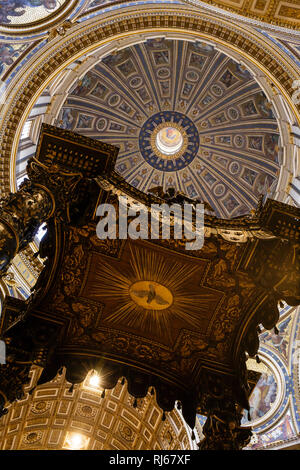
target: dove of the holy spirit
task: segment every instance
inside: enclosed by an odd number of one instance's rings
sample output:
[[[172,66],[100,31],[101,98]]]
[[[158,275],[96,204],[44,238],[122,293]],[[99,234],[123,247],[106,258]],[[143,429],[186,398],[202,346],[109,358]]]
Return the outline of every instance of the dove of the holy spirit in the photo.
[[[162,310],[168,308],[173,302],[173,296],[170,290],[161,284],[153,281],[138,281],[130,286],[129,293],[133,301],[138,305],[146,309],[157,310]]]
[[[142,203],[130,202],[126,196],[119,196],[118,225],[118,232],[117,229],[117,216],[115,206],[107,203],[98,205],[96,214],[100,219],[96,228],[96,232],[99,239],[127,239],[128,237],[132,239],[171,239],[171,225],[174,227],[173,232],[174,239],[181,239],[185,238],[185,250],[199,250],[203,247],[204,239],[204,205],[201,203],[189,204],[191,203],[180,204],[176,203],[170,204],[165,203],[161,204],[151,204],[151,209]],[[128,224],[128,217],[130,217],[130,221]]]

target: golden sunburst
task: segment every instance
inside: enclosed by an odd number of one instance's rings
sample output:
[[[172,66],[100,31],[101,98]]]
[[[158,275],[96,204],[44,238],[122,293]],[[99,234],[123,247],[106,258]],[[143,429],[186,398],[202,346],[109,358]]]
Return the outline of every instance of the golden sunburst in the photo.
[[[187,290],[187,285],[191,278],[196,278],[199,271],[199,284],[203,268],[199,264],[179,262],[173,259],[172,264],[168,258],[155,250],[130,246],[130,263],[121,271],[102,259],[101,265],[97,265],[94,281],[89,286],[89,294],[94,298],[105,304],[105,323],[123,324],[130,328],[165,338],[171,341],[170,330],[176,320],[187,328],[196,329],[201,318],[209,316],[215,300],[209,291],[199,293]],[[109,312],[108,306],[112,307]]]

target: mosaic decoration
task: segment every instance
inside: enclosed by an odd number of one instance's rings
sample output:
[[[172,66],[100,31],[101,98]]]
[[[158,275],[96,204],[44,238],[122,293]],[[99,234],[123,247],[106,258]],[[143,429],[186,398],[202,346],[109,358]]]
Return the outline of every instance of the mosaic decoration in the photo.
[[[248,420],[248,413],[244,412],[241,425],[253,427],[253,435],[249,444],[245,449],[250,450],[270,449],[276,448],[297,442],[300,429],[300,420],[298,408],[299,392],[298,380],[299,356],[299,349],[297,337],[299,333],[300,311],[286,305],[281,311],[281,321],[277,324],[278,332],[273,330],[262,332],[260,336],[260,346],[259,353],[263,354],[263,371],[259,381],[253,391],[250,400],[250,411],[251,421]],[[206,420],[205,416],[197,415],[198,421],[202,427]],[[274,373],[274,365],[281,374],[280,384],[278,380],[279,375]]]
[[[280,141],[276,119],[266,97],[248,70],[211,46],[202,42],[190,42],[161,39],[152,39],[140,44],[126,48],[106,57],[73,85],[54,125],[112,143],[120,148],[115,170],[132,185],[145,192],[156,186],[173,187],[191,197],[207,201],[219,217],[235,217],[246,213],[256,205],[260,194],[267,194],[271,186],[276,184],[279,165],[278,153]],[[161,151],[161,132],[177,134],[179,150],[171,154],[165,145],[165,153]]]
[[[277,381],[269,367],[266,371],[267,372],[263,372],[260,378],[251,395],[250,402],[250,408],[251,422],[262,418],[265,414],[269,412],[273,405],[276,399],[277,393]],[[247,418],[246,412],[242,421],[242,424],[250,424]]]
[[[288,359],[288,347],[291,327],[292,325],[291,317],[289,316],[283,321],[278,325],[278,332],[275,333],[273,330],[263,333],[260,338],[260,341],[264,344],[268,345],[281,354],[284,358]]]
[[[43,19],[57,10],[68,0],[4,0],[1,1],[0,18],[0,24],[23,24],[35,22],[39,20]]]
[[[269,374],[270,387],[268,388],[267,383],[265,389],[267,393],[261,395],[263,399],[259,401],[252,417],[254,429],[254,434],[247,448],[252,450],[277,447],[281,445],[286,444],[290,441],[297,441],[297,437],[299,433],[299,415],[297,408],[295,393],[298,394],[297,379],[297,372],[294,371],[295,362],[293,344],[297,344],[292,335],[292,330],[298,332],[299,322],[300,317],[299,310],[289,307],[284,307],[281,312],[281,320],[278,324],[278,332],[273,330],[263,332],[260,336],[261,347],[260,348],[261,353],[275,365],[281,376],[280,383],[277,382],[276,389],[276,398],[275,395],[275,384],[276,380],[274,374]],[[266,411],[264,415],[260,412],[266,404]],[[262,374],[262,381],[267,382],[264,374]],[[273,375],[274,381],[270,378]],[[272,388],[273,392],[268,393]],[[263,416],[258,417],[259,413]]]
[[[251,450],[262,449],[271,446],[275,446],[283,443],[290,440],[291,438],[295,437],[295,429],[291,415],[290,409],[276,426],[272,429],[262,434],[255,434],[252,439],[247,449]]]
[[[26,44],[16,44],[12,45],[8,43],[0,42],[0,77],[3,75],[22,53],[27,49],[28,45]]]

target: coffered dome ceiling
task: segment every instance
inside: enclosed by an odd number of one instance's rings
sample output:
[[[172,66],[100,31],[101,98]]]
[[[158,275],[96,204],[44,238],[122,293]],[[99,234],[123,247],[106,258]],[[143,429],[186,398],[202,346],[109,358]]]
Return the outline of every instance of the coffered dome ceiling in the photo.
[[[140,450],[185,450],[192,449],[195,445],[191,438],[191,432],[185,424],[179,412],[176,408],[163,418],[163,414],[156,402],[155,396],[150,389],[147,395],[141,399],[135,399],[128,393],[127,384],[120,380],[113,389],[104,391],[99,384],[92,381],[93,375],[92,371],[87,374],[87,378],[82,384],[70,389],[71,384],[66,381],[64,375],[58,375],[51,381],[34,389],[33,393],[28,393],[41,371],[34,366],[31,370],[31,383],[25,387],[25,392],[22,400],[9,406],[7,415],[2,418],[0,424],[1,450]],[[201,428],[195,431],[195,437],[201,435]]]
[[[266,96],[249,71],[226,55],[207,43],[164,39],[152,39],[124,49],[104,58],[72,86],[62,107],[55,125],[116,145],[120,148],[116,169],[130,184],[147,193],[154,186],[173,187],[191,197],[207,201],[212,206],[219,217],[235,217],[246,213],[256,205],[260,194],[266,194],[276,186],[280,160],[279,152],[280,138],[277,123]]]

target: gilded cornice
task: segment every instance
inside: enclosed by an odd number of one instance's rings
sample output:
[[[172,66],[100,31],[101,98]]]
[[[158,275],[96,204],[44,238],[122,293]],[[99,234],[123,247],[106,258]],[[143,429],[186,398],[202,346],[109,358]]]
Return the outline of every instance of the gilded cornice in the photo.
[[[279,0],[251,0],[247,1],[243,0],[221,0],[217,1],[213,0],[204,0],[200,1],[196,0],[195,1],[185,0],[189,3],[198,4],[201,8],[202,4],[206,4],[217,7],[230,12],[265,23],[282,27],[298,30],[300,27],[300,8],[298,0],[291,0],[287,1]]]

